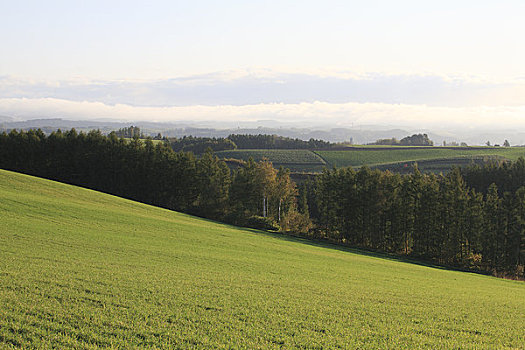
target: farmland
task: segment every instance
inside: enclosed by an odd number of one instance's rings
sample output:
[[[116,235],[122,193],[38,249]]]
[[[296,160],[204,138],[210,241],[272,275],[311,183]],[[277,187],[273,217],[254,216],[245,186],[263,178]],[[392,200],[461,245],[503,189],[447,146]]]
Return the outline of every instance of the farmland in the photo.
[[[220,151],[216,154],[222,159],[236,159],[247,160],[251,157],[256,161],[266,158],[272,162],[276,167],[283,166],[294,172],[319,172],[325,167],[353,167],[358,168],[365,165],[378,169],[404,172],[406,167],[410,169],[413,163],[417,162],[421,170],[431,172],[449,171],[452,166],[464,166],[474,163],[480,164],[492,160],[502,159],[515,160],[521,156],[525,156],[525,147],[506,148],[502,147],[423,147],[383,146],[361,146],[335,150],[286,150],[264,149]]]
[[[329,151],[315,151],[329,164],[336,167],[351,166],[357,167],[365,165],[376,165],[390,163],[394,163],[414,161],[440,159],[491,156],[498,156],[509,159],[515,160],[521,156],[525,156],[525,148],[521,147],[507,148],[473,147],[444,148],[440,147],[401,147],[363,147],[354,149],[350,146],[347,150]]]
[[[0,343],[3,347],[82,348],[110,347],[243,348],[489,348],[521,348],[525,341],[525,283],[423,266],[349,249],[224,225],[88,190],[0,170]]]

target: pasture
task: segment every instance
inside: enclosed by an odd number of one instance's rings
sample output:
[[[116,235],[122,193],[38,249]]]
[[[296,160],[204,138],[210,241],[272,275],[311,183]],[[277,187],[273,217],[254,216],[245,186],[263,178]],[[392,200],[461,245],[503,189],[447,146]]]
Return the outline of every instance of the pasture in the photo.
[[[460,147],[456,148],[450,147],[404,147],[400,146],[386,147],[349,147],[345,150],[339,150],[335,151],[327,150],[314,151],[321,156],[330,166],[341,167],[348,167],[346,166],[359,167],[365,165],[371,166],[376,165],[439,159],[452,159],[490,157],[500,157],[512,160],[525,156],[525,147]]]
[[[418,348],[447,349],[453,348],[518,349],[525,345],[525,283],[424,266],[350,249],[220,224],[76,187],[0,170],[0,348],[59,348],[92,349],[105,347],[124,348],[241,348],[254,349],[305,348],[413,349]]]

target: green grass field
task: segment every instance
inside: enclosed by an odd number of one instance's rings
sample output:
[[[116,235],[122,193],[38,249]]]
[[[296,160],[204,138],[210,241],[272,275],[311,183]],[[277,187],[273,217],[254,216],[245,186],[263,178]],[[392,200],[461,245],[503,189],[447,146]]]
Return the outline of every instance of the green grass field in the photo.
[[[363,254],[348,249],[219,224],[88,190],[0,170],[0,348],[73,348],[77,349],[116,348],[281,348],[410,349],[421,348],[444,349],[523,349],[525,342],[525,283],[422,266]]]
[[[480,147],[467,149],[463,148],[454,149],[450,148],[430,147],[413,148],[401,147],[391,147],[387,149],[382,149],[378,147],[372,147],[365,149],[361,148],[353,150],[350,146],[348,150],[328,151],[314,151],[319,155],[331,166],[341,167],[350,166],[359,167],[365,165],[370,166],[391,163],[395,163],[411,161],[439,159],[490,156],[500,156],[511,160],[515,160],[521,156],[525,157],[525,147],[498,148]]]

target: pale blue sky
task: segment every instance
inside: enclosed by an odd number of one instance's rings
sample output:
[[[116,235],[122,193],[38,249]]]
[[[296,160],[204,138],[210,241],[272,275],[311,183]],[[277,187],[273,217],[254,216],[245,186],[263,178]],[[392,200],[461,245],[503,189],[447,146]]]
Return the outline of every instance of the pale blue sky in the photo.
[[[159,79],[219,71],[258,68],[313,72],[320,70],[363,72],[434,74],[447,75],[472,75],[496,79],[525,77],[525,0],[479,1],[460,0],[422,1],[156,1],[29,1],[0,1],[0,46],[0,74],[42,79]]]

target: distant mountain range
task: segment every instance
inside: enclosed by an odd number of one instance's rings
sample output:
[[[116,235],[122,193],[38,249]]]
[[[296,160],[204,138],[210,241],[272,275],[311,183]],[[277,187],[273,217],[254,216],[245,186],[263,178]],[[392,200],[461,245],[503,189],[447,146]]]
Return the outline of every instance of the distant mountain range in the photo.
[[[9,122],[14,121],[14,118],[6,116],[0,115],[0,122]]]
[[[8,116],[0,116],[0,131],[8,131],[12,129],[30,129],[39,128],[48,134],[58,129],[67,130],[74,128],[78,131],[86,131],[98,129],[103,133],[108,133],[115,130],[132,125],[140,127],[145,134],[154,136],[160,133],[164,136],[171,137],[193,136],[206,137],[225,137],[231,134],[272,134],[305,140],[312,138],[333,142],[352,142],[356,144],[365,144],[373,142],[379,139],[392,138],[400,139],[415,133],[427,133],[430,139],[434,141],[434,145],[440,145],[444,142],[466,142],[470,145],[482,145],[489,141],[493,144],[502,144],[505,139],[509,140],[512,145],[525,144],[525,132],[513,131],[506,132],[502,131],[494,132],[465,132],[462,136],[461,132],[441,134],[425,130],[409,130],[371,125],[357,128],[325,128],[321,129],[309,128],[299,128],[285,125],[273,120],[263,120],[244,124],[240,126],[212,121],[197,123],[188,122],[180,123],[166,123],[139,121],[135,122],[128,122],[109,120],[69,120],[58,118],[45,118],[20,121]]]
[[[154,136],[160,133],[164,136],[173,137],[191,136],[208,137],[225,137],[231,134],[274,134],[282,136],[307,140],[311,138],[324,140],[332,142],[352,142],[361,144],[371,142],[383,138],[402,138],[410,134],[408,131],[400,129],[378,130],[351,129],[345,128],[334,128],[323,130],[319,130],[304,128],[260,126],[254,127],[232,127],[214,128],[194,126],[187,124],[180,124],[145,122],[132,123],[111,121],[80,121],[66,120],[57,118],[49,119],[37,119],[22,121],[15,121],[5,118],[0,126],[3,130],[20,129],[25,130],[39,128],[48,133],[58,129],[67,130],[74,128],[80,131],[85,131],[97,129],[104,133],[108,133],[114,130],[132,125],[139,126],[145,134]],[[261,121],[260,124],[271,125],[273,121]],[[443,138],[438,135],[431,135],[439,138]]]

